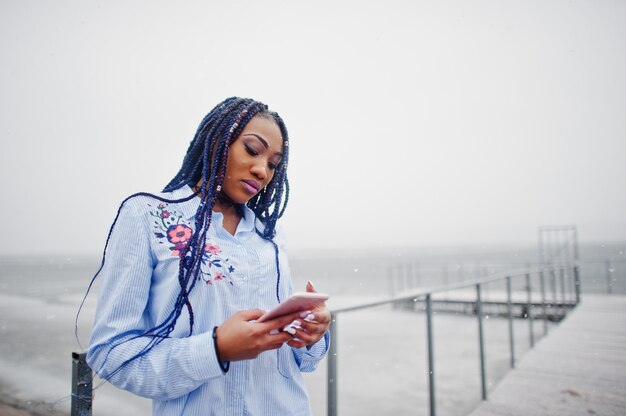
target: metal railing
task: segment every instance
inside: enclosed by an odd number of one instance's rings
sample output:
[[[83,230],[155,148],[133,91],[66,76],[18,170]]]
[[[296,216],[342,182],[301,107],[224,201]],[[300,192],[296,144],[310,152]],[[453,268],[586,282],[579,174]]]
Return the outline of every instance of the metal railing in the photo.
[[[330,328],[331,342],[327,362],[327,415],[332,416],[338,415],[338,339],[339,317],[343,314],[385,305],[415,305],[418,299],[424,298],[427,332],[426,336],[427,346],[429,398],[429,415],[436,416],[435,360],[433,340],[433,303],[437,302],[433,295],[460,289],[474,289],[475,293],[474,308],[471,312],[477,316],[477,327],[479,342],[479,351],[481,386],[481,397],[485,401],[488,397],[487,374],[483,322],[484,318],[481,288],[495,282],[504,282],[506,286],[506,296],[503,302],[506,306],[506,316],[508,320],[508,331],[511,369],[515,367],[516,361],[513,322],[512,278],[523,278],[526,291],[524,318],[528,319],[530,335],[530,348],[535,345],[533,320],[541,318],[544,324],[544,335],[548,333],[548,319],[557,320],[557,312],[564,314],[580,302],[580,275],[578,265],[575,266],[562,266],[533,269],[528,268],[498,273],[492,275],[440,287],[418,290],[410,294],[385,300],[332,310],[332,319]],[[537,275],[539,279],[540,303],[532,303],[531,275]],[[566,298],[566,276],[571,279],[574,298],[570,300]],[[546,299],[546,274],[549,274],[552,299]],[[536,306],[540,306],[541,314],[533,313]],[[561,302],[558,301],[558,284],[561,289]]]
[[[573,305],[580,301],[580,268],[570,267],[539,269],[528,268],[510,272],[501,272],[478,279],[458,282],[454,284],[432,289],[417,289],[409,295],[396,297],[386,300],[332,311],[333,319],[330,329],[332,341],[328,355],[327,396],[327,405],[328,415],[338,415],[337,376],[337,362],[338,318],[341,314],[383,305],[410,304],[413,309],[418,305],[423,305],[426,316],[428,363],[427,377],[429,386],[430,415],[436,415],[435,398],[435,367],[432,317],[435,310],[451,300],[433,299],[434,294],[465,288],[475,289],[476,296],[473,308],[458,309],[468,314],[468,310],[477,315],[480,342],[481,368],[481,397],[486,400],[488,393],[485,382],[487,373],[484,354],[483,325],[484,307],[491,307],[490,303],[482,300],[481,287],[492,282],[501,280],[507,282],[507,296],[505,317],[509,318],[510,366],[514,368],[516,361],[516,355],[512,325],[513,311],[520,308],[520,303],[514,304],[511,299],[511,279],[524,277],[527,294],[526,305],[521,305],[523,312],[514,314],[528,319],[529,331],[529,342],[531,349],[535,344],[534,320],[542,320],[544,335],[548,333],[548,321],[560,319],[556,306],[560,295],[563,304],[567,286],[563,280],[573,277],[575,299]],[[90,416],[92,409],[92,372],[85,362],[85,353],[72,353],[72,393],[71,416]],[[598,284],[605,284],[605,293],[612,294],[617,282],[623,283],[623,279],[618,281],[617,267],[623,268],[625,263],[622,259],[584,260],[578,262],[583,266],[595,265]],[[532,300],[533,289],[531,279],[534,274],[538,277],[539,302]],[[411,268],[417,273],[419,285],[419,266]],[[553,298],[548,300],[548,288]],[[549,287],[545,284],[549,278]],[[557,286],[562,290],[558,293]],[[423,298],[422,303],[416,302]],[[588,270],[585,275],[592,271]]]
[[[72,352],[72,383],[71,406],[71,416],[92,416],[93,391],[92,385],[93,383],[93,373],[86,361],[86,353],[80,353]]]

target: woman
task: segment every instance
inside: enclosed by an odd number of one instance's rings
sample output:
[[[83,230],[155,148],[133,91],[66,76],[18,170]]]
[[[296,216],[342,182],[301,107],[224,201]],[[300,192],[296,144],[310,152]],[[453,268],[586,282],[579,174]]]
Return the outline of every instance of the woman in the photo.
[[[308,312],[293,314],[262,323],[253,322],[292,292],[291,281],[280,234],[276,234],[276,222],[283,214],[288,198],[287,164],[288,158],[288,134],[282,119],[263,104],[250,99],[229,98],[214,108],[202,121],[189,147],[180,171],[158,196],[144,193],[132,195],[123,202],[109,234],[101,271],[104,275],[87,359],[89,364],[99,375],[119,387],[153,400],[153,415],[309,415],[311,411],[301,371],[313,371],[328,349],[330,314],[325,305]],[[293,333],[282,330],[295,320],[299,329]],[[309,282],[306,291],[315,291]]]

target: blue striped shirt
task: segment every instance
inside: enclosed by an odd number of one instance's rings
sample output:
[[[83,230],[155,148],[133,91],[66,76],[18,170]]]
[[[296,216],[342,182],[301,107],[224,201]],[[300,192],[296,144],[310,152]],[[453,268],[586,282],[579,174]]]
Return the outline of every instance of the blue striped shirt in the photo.
[[[142,396],[153,398],[153,415],[311,415],[309,400],[301,373],[313,371],[328,349],[329,341],[328,333],[309,349],[297,349],[284,344],[280,349],[263,352],[256,359],[232,362],[228,373],[223,373],[217,361],[211,331],[238,310],[257,308],[269,310],[278,303],[276,293],[277,272],[273,245],[259,236],[254,230],[263,226],[246,206],[234,237],[222,227],[222,215],[214,211],[205,244],[201,276],[190,296],[194,317],[193,335],[189,336],[189,314],[185,307],[173,332],[147,354],[131,362],[110,376],[125,361],[141,350],[150,339],[142,337],[118,343],[161,324],[171,311],[180,288],[178,280],[179,252],[193,232],[194,218],[199,202],[198,197],[184,203],[166,204],[148,197],[137,197],[128,201],[122,209],[109,244],[87,359],[90,366],[102,377],[121,388]],[[292,292],[290,272],[282,241],[279,234],[275,239],[279,247],[280,280],[279,297],[284,300]],[[190,188],[186,187],[160,196],[174,200],[190,195]]]

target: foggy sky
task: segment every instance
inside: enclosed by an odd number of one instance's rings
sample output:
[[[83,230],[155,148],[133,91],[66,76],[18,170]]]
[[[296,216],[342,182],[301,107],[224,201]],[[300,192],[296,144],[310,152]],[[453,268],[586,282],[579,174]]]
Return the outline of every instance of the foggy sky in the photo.
[[[293,1],[228,2],[104,1],[0,1],[0,108],[2,223],[0,254],[99,253],[120,200],[133,191],[160,191],[178,169],[199,121],[217,103],[233,94],[265,101],[285,119],[290,133],[290,178],[292,193],[283,223],[291,248],[535,242],[538,225],[576,224],[582,241],[626,240],[626,2],[622,1]]]

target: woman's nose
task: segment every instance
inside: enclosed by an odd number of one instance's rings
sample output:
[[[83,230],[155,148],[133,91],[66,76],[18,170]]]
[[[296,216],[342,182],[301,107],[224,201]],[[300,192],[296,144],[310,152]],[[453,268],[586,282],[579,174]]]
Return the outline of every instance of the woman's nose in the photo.
[[[265,165],[261,163],[256,163],[251,167],[251,171],[258,179],[262,180],[266,179],[267,175],[267,169]]]

